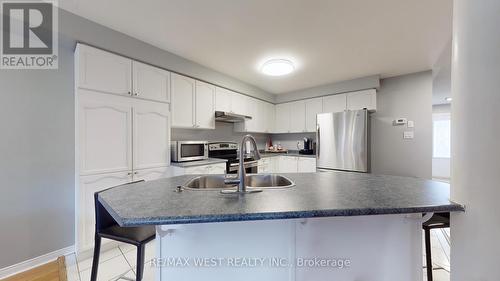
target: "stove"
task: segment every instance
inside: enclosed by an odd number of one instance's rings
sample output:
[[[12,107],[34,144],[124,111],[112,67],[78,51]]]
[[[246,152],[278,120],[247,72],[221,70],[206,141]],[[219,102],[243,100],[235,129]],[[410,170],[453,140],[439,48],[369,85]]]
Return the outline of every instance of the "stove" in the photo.
[[[226,172],[229,174],[236,174],[239,168],[238,147],[237,143],[233,142],[210,142],[208,146],[208,154],[210,158],[216,158],[223,159],[227,160],[226,167]],[[247,155],[249,156],[244,158],[244,165],[247,173],[257,173],[258,171],[257,167],[258,165],[257,161],[251,155]]]

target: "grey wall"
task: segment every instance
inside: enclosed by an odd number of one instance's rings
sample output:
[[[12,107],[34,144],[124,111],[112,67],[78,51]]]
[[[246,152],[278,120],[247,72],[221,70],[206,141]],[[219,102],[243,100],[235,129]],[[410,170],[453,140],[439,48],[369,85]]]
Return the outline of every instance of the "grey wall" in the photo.
[[[451,97],[451,55],[452,51],[451,46],[451,38],[450,40],[441,53],[435,64],[434,64],[432,69],[433,81],[433,105],[442,104],[446,104],[450,103],[445,100],[446,97]]]
[[[377,96],[377,112],[372,115],[372,134],[371,141],[372,169],[373,173],[431,178],[432,174],[432,79],[431,71],[389,78],[381,80],[381,86]],[[403,117],[415,122],[414,134],[416,138],[409,140],[403,139],[403,131],[412,129],[401,126],[392,126],[392,120]]]
[[[274,102],[274,97],[252,86],[137,40],[64,11],[60,10],[59,20],[60,24],[59,70],[0,70],[1,97],[0,108],[1,131],[0,146],[1,151],[0,170],[2,181],[0,188],[0,269],[74,244],[74,157],[75,153],[74,130],[74,73],[73,52],[77,41],[81,41],[120,53],[133,58],[218,84],[266,100]]]
[[[276,100],[277,103],[281,103],[298,100],[309,98],[317,97],[326,95],[337,94],[346,92],[362,90],[375,88],[379,88],[380,84],[378,75],[366,77],[339,82],[310,88],[286,93],[277,95]]]

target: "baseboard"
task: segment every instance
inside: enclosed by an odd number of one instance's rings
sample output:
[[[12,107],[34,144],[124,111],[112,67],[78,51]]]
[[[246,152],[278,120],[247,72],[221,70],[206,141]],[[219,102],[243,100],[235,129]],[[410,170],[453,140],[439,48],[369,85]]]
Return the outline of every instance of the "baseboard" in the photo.
[[[13,265],[0,269],[0,279],[2,279],[33,268],[53,261],[57,259],[58,257],[67,255],[75,252],[75,245],[54,251],[32,259],[21,262],[17,264]]]

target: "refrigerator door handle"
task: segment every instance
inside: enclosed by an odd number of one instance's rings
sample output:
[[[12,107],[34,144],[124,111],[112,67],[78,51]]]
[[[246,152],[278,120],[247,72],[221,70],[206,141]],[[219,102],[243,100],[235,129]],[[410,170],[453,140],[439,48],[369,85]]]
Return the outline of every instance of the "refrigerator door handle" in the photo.
[[[320,127],[318,123],[317,124],[316,132],[317,136],[316,134],[317,146],[317,152],[316,154],[318,159],[320,156],[320,142],[321,144],[320,139]]]

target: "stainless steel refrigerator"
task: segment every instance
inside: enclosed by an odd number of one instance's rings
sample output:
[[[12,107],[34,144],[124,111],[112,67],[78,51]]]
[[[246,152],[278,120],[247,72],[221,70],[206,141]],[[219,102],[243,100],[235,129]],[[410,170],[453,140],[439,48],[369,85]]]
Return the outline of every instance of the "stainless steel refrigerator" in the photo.
[[[357,110],[353,111],[347,111],[335,113],[325,113],[317,115],[317,129],[316,136],[317,146],[316,150],[317,164],[318,171],[331,170],[337,170],[363,172],[369,172],[369,148],[368,144],[369,140],[369,113],[365,110]]]

